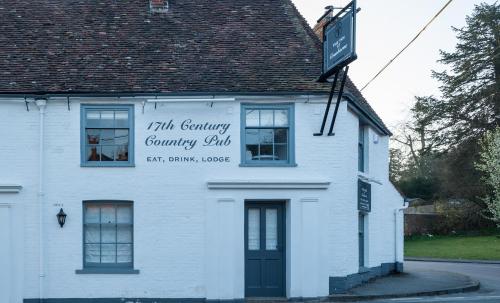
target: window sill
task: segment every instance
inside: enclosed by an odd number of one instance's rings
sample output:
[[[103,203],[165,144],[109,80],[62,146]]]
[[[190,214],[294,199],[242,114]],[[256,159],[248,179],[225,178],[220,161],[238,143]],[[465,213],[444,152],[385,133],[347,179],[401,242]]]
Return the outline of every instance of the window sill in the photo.
[[[370,272],[370,269],[367,267],[359,267],[358,273],[365,273]]]
[[[76,275],[77,274],[139,274],[140,272],[141,271],[135,269],[129,268],[86,268],[84,269],[75,270]]]
[[[277,163],[273,164],[269,163],[240,163],[239,166],[242,167],[296,167],[299,166],[295,163]]]

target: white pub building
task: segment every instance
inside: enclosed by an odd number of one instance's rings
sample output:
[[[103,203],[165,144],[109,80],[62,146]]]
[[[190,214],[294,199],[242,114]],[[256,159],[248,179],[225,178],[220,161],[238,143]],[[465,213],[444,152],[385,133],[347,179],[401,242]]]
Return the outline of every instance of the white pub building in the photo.
[[[226,0],[36,1],[20,0],[0,2],[0,303],[242,302],[250,297],[305,298],[320,298],[343,292],[372,278],[403,270],[402,198],[388,179],[388,144],[391,133],[349,79],[331,135],[313,136],[320,128],[331,86],[316,82],[322,70],[322,43],[289,0]]]

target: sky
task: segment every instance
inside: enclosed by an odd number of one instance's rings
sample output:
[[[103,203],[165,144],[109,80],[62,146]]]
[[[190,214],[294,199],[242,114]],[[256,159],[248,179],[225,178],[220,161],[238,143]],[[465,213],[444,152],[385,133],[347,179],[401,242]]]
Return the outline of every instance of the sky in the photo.
[[[431,70],[442,71],[444,66],[436,62],[440,58],[439,50],[453,51],[457,41],[451,26],[462,28],[465,24],[465,16],[471,14],[475,5],[484,2],[494,4],[495,0],[454,0],[446,9],[408,49],[395,61],[373,82],[362,92],[375,110],[392,130],[409,116],[409,110],[414,101],[414,96],[439,95],[439,83],[431,77]],[[443,7],[448,0],[358,0],[358,5],[361,9],[357,17],[357,49],[358,59],[350,65],[349,75],[358,88],[362,87],[398,52],[407,44],[428,21]],[[300,12],[312,27],[324,12],[324,7],[328,5],[344,6],[351,1],[345,0],[292,0]]]

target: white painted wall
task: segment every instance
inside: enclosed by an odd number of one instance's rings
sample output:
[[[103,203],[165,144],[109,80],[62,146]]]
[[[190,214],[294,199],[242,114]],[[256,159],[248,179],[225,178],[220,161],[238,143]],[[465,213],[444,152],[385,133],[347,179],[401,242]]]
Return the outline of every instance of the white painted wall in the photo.
[[[11,277],[12,271],[10,263],[13,258],[11,251],[11,237],[10,220],[11,222],[10,213],[10,205],[6,204],[0,204],[0,243],[2,243],[0,246],[0,302],[14,302],[11,299]]]
[[[44,292],[48,298],[79,298],[134,297],[231,299],[244,297],[244,199],[287,199],[287,295],[291,297],[311,297],[328,295],[328,276],[344,276],[358,271],[357,248],[357,147],[358,117],[348,110],[346,101],[341,103],[334,136],[313,137],[319,128],[325,104],[300,101],[295,104],[296,138],[296,167],[240,167],[240,103],[178,103],[146,104],[144,111],[140,102],[124,99],[120,103],[135,103],[135,167],[117,168],[98,168],[80,167],[80,101],[72,99],[70,112],[65,101],[49,100],[46,114],[45,179],[46,183],[44,205],[46,272]],[[0,100],[0,138],[9,144],[0,144],[0,183],[14,183],[24,185],[20,194],[0,195],[0,202],[13,202],[10,218],[16,225],[13,233],[12,288],[16,303],[23,298],[38,298],[38,207],[37,203],[38,111],[33,105],[28,113],[23,104]],[[135,268],[141,270],[139,275],[77,275],[74,271],[82,268],[82,200],[121,199],[134,201],[134,240]],[[388,181],[388,137],[380,137],[378,144],[370,140],[369,171],[367,176],[382,184],[372,183],[372,212],[369,216],[369,266],[377,266],[384,262],[394,262],[394,237],[386,236],[394,234],[394,208],[402,206],[402,199]],[[147,147],[143,142],[152,133],[145,130],[150,122],[174,120],[178,122],[188,118],[199,121],[232,123],[229,133],[232,142],[229,147],[205,147],[187,152],[181,148]],[[207,188],[207,180],[284,180],[325,180],[331,182],[327,190],[258,190],[216,190]],[[147,156],[170,156],[191,155],[199,157],[214,155],[231,157],[231,163],[147,163]],[[185,136],[202,138],[209,133],[197,134],[176,130],[160,135],[166,138]],[[68,215],[65,227],[60,229],[55,216],[62,205]],[[261,98],[259,102],[274,102],[273,98]],[[237,100],[243,102],[254,102],[253,98]],[[117,101],[102,99],[103,104]],[[83,103],[97,102],[86,99]]]

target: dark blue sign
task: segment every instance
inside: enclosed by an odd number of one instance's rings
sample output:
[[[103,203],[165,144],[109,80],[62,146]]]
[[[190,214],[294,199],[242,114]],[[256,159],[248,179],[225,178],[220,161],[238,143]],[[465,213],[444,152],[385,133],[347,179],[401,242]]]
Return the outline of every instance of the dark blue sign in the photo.
[[[327,77],[331,75],[336,71],[345,66],[356,59],[355,44],[355,15],[356,13],[355,0],[343,10],[346,10],[345,14],[339,17],[335,17],[330,23],[325,26],[324,31],[323,54],[323,76]]]
[[[371,184],[365,182],[358,179],[358,210],[366,212],[370,212],[371,210]]]

